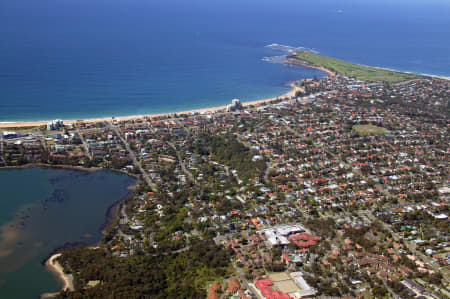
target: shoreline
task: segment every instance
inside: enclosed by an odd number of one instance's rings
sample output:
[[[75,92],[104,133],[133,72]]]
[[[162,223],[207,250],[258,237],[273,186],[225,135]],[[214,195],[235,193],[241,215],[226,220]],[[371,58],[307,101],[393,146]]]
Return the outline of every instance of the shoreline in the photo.
[[[41,163],[30,163],[22,165],[18,166],[0,166],[0,170],[28,169],[31,168],[40,168],[59,169],[76,171],[95,172],[105,170],[121,174],[127,175],[135,179],[135,183],[127,187],[127,190],[131,193],[122,199],[116,201],[109,205],[105,213],[105,222],[101,225],[100,232],[103,237],[107,230],[118,218],[116,214],[117,208],[124,201],[130,196],[137,187],[139,183],[139,175],[126,172],[126,171],[114,169],[97,167],[86,168],[81,166],[63,165],[52,165]],[[59,247],[51,251],[50,255],[58,251]],[[97,244],[102,241],[100,240],[94,244]]]
[[[49,168],[62,169],[80,171],[96,172],[97,171],[103,170],[104,168],[97,167],[85,168],[81,166],[63,165],[53,165],[42,163],[29,163],[27,164],[15,166],[0,166],[0,170],[5,169],[17,169],[38,168]]]
[[[424,73],[415,73],[417,72],[399,70],[387,67],[372,66],[358,63],[353,63],[363,67],[367,67],[374,68],[382,70],[394,72],[407,74],[438,79],[446,80],[450,81],[450,76],[436,75]],[[326,72],[332,76],[336,75],[337,73],[331,70],[321,66],[317,66],[306,61],[294,58],[290,58],[286,55],[285,63],[293,65],[297,65],[309,68],[317,69]],[[295,54],[295,51],[289,50],[290,54]]]
[[[159,113],[134,115],[127,115],[117,116],[113,115],[108,117],[101,117],[73,119],[63,119],[64,124],[74,124],[78,122],[91,123],[110,122],[114,120],[121,121],[125,121],[136,120],[146,118],[154,118],[169,117],[175,114],[189,114],[198,113],[202,114],[218,112],[226,109],[227,105],[220,105],[222,106],[217,106],[180,111],[175,111]],[[0,129],[17,128],[32,128],[45,125],[52,120],[35,120],[31,121],[21,120],[16,121],[0,121]],[[294,84],[297,80],[286,83],[291,86],[291,90],[283,94],[269,98],[250,101],[241,103],[243,107],[258,105],[293,96],[301,89]],[[290,59],[286,55],[284,63],[290,65],[295,65],[319,70],[328,74],[324,77],[337,75],[337,73],[331,70],[321,66],[317,66],[300,60]],[[450,81],[450,77],[429,74],[417,73],[392,69],[386,67],[370,66],[376,68],[384,70],[427,77],[432,78],[446,80]],[[366,65],[358,64],[362,66],[368,66]]]
[[[0,170],[27,169],[30,168],[49,168],[79,171],[96,172],[102,170],[106,170],[130,176],[136,180],[134,184],[128,187],[129,193],[127,196],[109,205],[105,213],[105,222],[101,225],[100,232],[102,237],[99,241],[92,244],[92,245],[98,245],[106,235],[107,231],[120,217],[118,214],[118,209],[123,201],[129,198],[139,183],[139,179],[138,175],[128,173],[120,170],[96,167],[86,168],[81,166],[61,165],[52,165],[40,163],[32,163],[18,166],[4,166],[0,167]],[[40,296],[41,299],[48,299],[56,297],[61,291],[67,290],[72,291],[74,290],[72,274],[66,274],[63,272],[63,268],[55,259],[62,255],[60,251],[65,248],[81,245],[86,245],[83,243],[67,243],[62,246],[56,248],[51,251],[46,259],[42,260],[42,265],[48,270],[57,276],[62,283],[61,289],[57,292],[45,293]]]
[[[54,165],[42,163],[29,163],[27,164],[15,166],[0,166],[0,170],[16,169],[39,168],[48,168],[61,169],[79,171],[95,172],[97,171],[106,170],[119,173],[124,174],[137,179],[139,178],[139,175],[131,173],[129,173],[123,170],[113,169],[109,168],[95,167],[89,167],[89,168],[81,166],[65,165],[58,164]],[[131,186],[128,188],[133,188],[137,185],[136,184]]]
[[[135,191],[138,184],[139,184],[139,180],[138,176],[133,176],[136,180],[135,184],[128,187],[129,194],[125,197],[111,204],[107,209],[105,213],[105,220],[104,224],[100,227],[100,231],[102,236],[100,240],[95,244],[98,245],[101,243],[108,234],[109,230],[115,227],[114,226],[118,224],[120,219],[120,209],[122,204],[132,197]]]
[[[67,291],[65,290],[73,291],[74,289],[73,282],[73,278],[72,274],[65,274],[62,266],[56,259],[61,256],[61,253],[56,253],[51,256],[45,263],[45,267],[51,272],[57,276],[58,278],[63,284],[61,291]],[[41,295],[41,298],[52,298],[59,294],[59,292],[54,292],[56,293],[46,293]]]
[[[139,176],[137,175],[128,173],[124,171],[113,169],[97,167],[87,168],[81,166],[61,165],[52,165],[41,163],[31,163],[18,166],[4,166],[0,167],[0,170],[4,169],[8,170],[16,169],[39,168],[49,168],[79,171],[96,172],[102,170],[106,170],[130,176],[136,180],[134,184],[128,187],[129,193],[127,196],[109,205],[104,215],[105,221],[101,226],[100,231],[102,236],[100,240],[92,244],[91,246],[98,245],[107,234],[107,230],[117,222],[120,217],[119,214],[119,208],[122,202],[128,199],[139,183]],[[57,292],[52,292],[44,293],[39,297],[42,299],[48,299],[56,297],[61,291],[74,291],[73,280],[72,274],[65,274],[62,267],[59,262],[54,260],[63,254],[60,251],[66,248],[82,245],[88,245],[84,243],[67,243],[62,246],[56,248],[51,251],[46,259],[42,260],[42,265],[48,270],[57,276],[58,280],[62,281],[62,288]]]
[[[284,61],[284,63],[292,65],[302,66],[303,67],[315,69],[325,72],[330,76],[332,77],[336,76],[336,73],[331,70],[321,66],[317,66],[305,61],[297,59],[286,57]]]
[[[64,120],[65,124],[75,123],[79,121],[86,123],[96,123],[118,121],[126,121],[150,118],[169,117],[175,115],[190,114],[197,113],[204,114],[213,113],[225,110],[227,105],[213,107],[196,109],[179,112],[171,112],[155,114],[141,115],[119,116],[78,120]],[[62,283],[60,292],[47,293],[42,294],[40,298],[53,298],[58,295],[61,291],[74,291],[73,274],[65,274],[62,266],[56,259],[63,254],[54,251],[44,263],[46,269],[55,274]],[[136,178],[135,184],[128,187],[136,187],[139,183],[139,175],[131,174],[121,170],[98,167],[87,168],[82,166],[60,165],[53,165],[42,163],[33,163],[17,166],[1,166],[0,169],[13,169],[40,168],[50,168],[94,172],[102,170],[107,170],[124,174]],[[289,83],[292,89],[284,94],[275,97],[241,103],[243,107],[255,106],[262,105],[286,98],[294,96],[298,91],[302,91],[302,88],[295,85],[296,80]],[[117,210],[120,205],[128,197],[126,197],[110,205],[106,212],[105,219],[105,223],[100,230],[103,236],[107,228],[115,222],[116,222],[118,214]],[[0,129],[33,127],[46,125],[47,121],[44,120],[40,121],[0,122]],[[336,73],[323,67],[306,65],[299,63],[286,62],[286,63],[320,70],[328,74],[323,77],[334,76]],[[430,75],[423,76],[446,80],[450,80],[450,78]]]
[[[64,124],[73,124],[80,122],[93,124],[94,123],[118,121],[127,121],[148,118],[154,118],[169,117],[175,114],[181,115],[182,114],[192,114],[196,113],[203,114],[219,112],[226,109],[227,105],[218,106],[180,111],[176,111],[161,113],[134,115],[130,115],[103,117],[81,119],[63,119]],[[296,92],[302,89],[294,84],[295,80],[287,83],[291,86],[291,90],[283,94],[269,98],[245,102],[240,103],[245,107],[259,105],[285,98],[295,96]],[[38,120],[34,121],[8,121],[0,122],[0,129],[17,128],[25,128],[30,127],[30,128],[47,125],[50,120]],[[311,64],[300,61],[295,61],[291,59],[286,59],[284,63],[290,65],[295,65],[320,70],[328,74],[324,77],[330,76],[334,76],[337,74],[331,70],[324,67],[311,65]],[[392,69],[380,67],[375,67],[375,68],[402,73],[410,74],[444,80],[450,80],[450,77],[435,75],[414,73],[412,72],[399,71]]]
[[[121,121],[126,121],[147,118],[153,118],[168,117],[174,114],[189,114],[198,113],[202,114],[218,112],[226,109],[227,105],[221,105],[223,106],[218,106],[188,110],[183,111],[151,114],[121,116],[102,117],[87,119],[77,119],[79,120],[69,119],[63,120],[64,124],[73,124],[77,122],[92,123],[98,123],[108,121],[110,122],[114,120]],[[281,95],[269,98],[246,102],[242,102],[242,106],[245,107],[264,104],[284,98],[294,96],[297,91],[302,89],[294,85],[295,80],[288,83],[291,87],[291,90]],[[35,121],[10,121],[0,122],[0,129],[16,128],[35,127],[46,125],[50,120],[39,120]]]

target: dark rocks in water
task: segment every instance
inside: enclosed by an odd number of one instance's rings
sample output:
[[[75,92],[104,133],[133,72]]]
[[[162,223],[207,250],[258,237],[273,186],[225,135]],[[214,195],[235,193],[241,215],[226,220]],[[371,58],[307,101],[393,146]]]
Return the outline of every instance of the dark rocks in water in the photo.
[[[61,189],[55,189],[52,194],[50,198],[45,200],[44,203],[53,203],[51,202],[58,203],[62,203],[70,198],[66,191],[65,191]]]
[[[58,248],[53,252],[65,252],[63,249],[79,246],[93,245],[100,241],[102,236],[98,229],[106,220],[103,215],[112,201],[121,201],[131,192],[126,189],[128,180],[126,175],[121,174],[117,176],[109,175],[98,178],[102,172],[81,172],[77,175],[66,175],[64,179],[53,179],[59,182],[55,185],[49,185],[48,178],[55,170],[38,171],[31,169],[20,172],[36,172],[36,183],[42,183],[42,187],[23,189],[23,206],[17,200],[17,210],[11,213],[13,220],[4,227],[18,235],[19,239],[14,241],[13,245],[16,249],[18,262],[24,267],[29,264],[39,262],[53,249],[61,244],[65,245]],[[17,186],[11,184],[11,193],[21,188],[21,175],[17,175]],[[47,275],[45,268],[35,267],[29,271],[36,271],[37,275]],[[30,286],[29,290],[22,290],[19,292],[30,294],[40,286]],[[20,286],[20,277],[12,275],[11,284],[15,278]],[[11,296],[3,296],[3,287],[0,292],[0,298],[11,298]],[[49,287],[53,287],[54,282],[49,281]],[[5,270],[7,263],[13,263],[5,259]],[[33,296],[24,296],[20,298],[32,298]],[[11,206],[14,207],[15,201],[11,201]],[[24,243],[19,246],[18,241],[22,241]],[[63,244],[67,241],[77,241],[69,243]],[[7,284],[11,281],[8,275]],[[0,270],[4,270],[1,264]]]
[[[73,169],[73,172],[67,173],[63,171],[65,170],[58,171],[58,174],[49,178],[48,181],[54,186],[58,185],[60,183],[65,181],[69,182],[74,180],[77,179],[89,176],[91,173],[88,171],[79,170]]]

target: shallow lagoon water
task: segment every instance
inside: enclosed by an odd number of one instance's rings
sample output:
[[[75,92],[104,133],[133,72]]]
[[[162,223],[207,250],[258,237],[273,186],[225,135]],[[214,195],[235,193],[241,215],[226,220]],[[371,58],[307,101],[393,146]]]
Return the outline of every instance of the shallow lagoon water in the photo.
[[[36,298],[44,292],[58,291],[60,284],[56,277],[45,269],[41,263],[54,249],[69,243],[82,243],[93,244],[99,241],[101,237],[101,230],[106,221],[106,215],[108,208],[116,202],[125,198],[130,192],[129,187],[135,183],[135,179],[124,174],[104,170],[93,172],[59,169],[30,168],[26,169],[0,169],[0,233],[0,298]]]

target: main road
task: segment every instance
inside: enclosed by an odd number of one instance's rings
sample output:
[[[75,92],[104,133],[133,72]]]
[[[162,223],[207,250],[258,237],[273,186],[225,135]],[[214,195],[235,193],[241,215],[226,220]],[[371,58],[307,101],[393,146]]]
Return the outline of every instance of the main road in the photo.
[[[237,266],[232,258],[230,260],[232,264],[242,281],[245,285],[248,290],[252,293],[252,297],[255,298],[259,298],[254,292],[245,276],[245,275],[242,270],[238,267]]]
[[[157,185],[153,182],[147,173],[138,159],[137,159],[135,154],[130,147],[128,142],[124,139],[117,128],[109,123],[110,122],[105,122],[106,126],[114,132],[120,139],[124,145],[129,154],[130,158],[132,159],[133,163],[137,169],[141,172],[143,178],[149,187],[150,186],[153,190],[153,191],[157,191],[158,189]]]
[[[83,136],[78,127],[76,127],[76,132],[80,138],[81,142],[86,154],[89,158],[91,160],[93,159],[92,155],[90,153],[89,148]]]
[[[178,150],[175,145],[171,142],[167,141],[166,143],[175,151],[177,157],[182,170],[187,176],[191,182],[198,185],[198,183],[190,171],[188,171],[180,155]]]

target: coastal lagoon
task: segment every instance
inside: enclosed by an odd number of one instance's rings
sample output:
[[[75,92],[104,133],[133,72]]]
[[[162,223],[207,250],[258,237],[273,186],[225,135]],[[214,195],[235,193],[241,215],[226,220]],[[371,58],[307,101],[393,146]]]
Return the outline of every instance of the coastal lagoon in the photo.
[[[265,47],[273,43],[314,49],[325,55],[339,58],[352,62],[413,72],[450,76],[450,1],[446,0],[253,0],[64,0],[1,0],[0,5],[0,121],[92,118],[180,111],[225,105],[235,98],[247,101],[276,96],[288,91],[287,81],[323,75],[321,71],[269,62],[263,58],[284,55],[287,52]]]
[[[26,168],[24,169],[0,169],[0,178],[0,298],[37,298],[41,293],[58,291],[61,286],[57,278],[42,265],[42,261],[55,249],[69,243],[82,243],[93,244],[99,241],[101,237],[101,231],[106,223],[108,209],[115,203],[123,199],[131,192],[128,187],[135,184],[135,179],[125,174],[104,170],[94,172],[62,169],[42,168]]]

